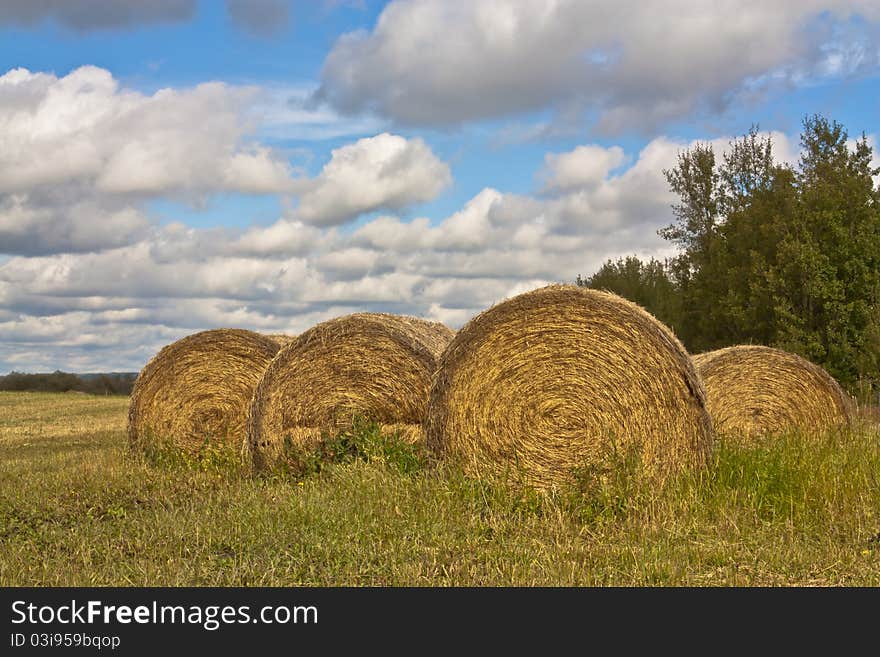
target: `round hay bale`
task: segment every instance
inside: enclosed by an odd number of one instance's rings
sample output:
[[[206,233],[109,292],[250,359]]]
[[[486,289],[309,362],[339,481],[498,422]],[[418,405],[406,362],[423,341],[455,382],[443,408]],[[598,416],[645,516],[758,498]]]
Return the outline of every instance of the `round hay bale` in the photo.
[[[822,368],[797,355],[778,349],[763,346],[741,345],[696,355],[693,359],[706,389],[709,410],[717,432],[747,438],[789,430],[822,430],[835,426],[848,424],[852,417],[852,407],[845,393],[837,382]]]
[[[263,372],[279,349],[278,345],[267,337],[250,331],[237,329],[214,329],[193,334],[166,346],[146,364],[136,379],[131,396],[128,427],[130,444],[139,448],[161,445],[176,448],[194,456],[207,445],[238,451],[243,437],[249,402]]]
[[[415,443],[422,435],[420,424],[426,415],[428,391],[440,354],[455,333],[442,324],[410,317],[378,313],[357,313],[318,324],[281,349],[266,370],[255,392],[249,414],[245,447],[257,469],[287,464],[294,466],[292,450],[299,452],[316,448],[323,436],[348,429],[356,418],[378,422],[386,429],[399,429],[403,438]]]
[[[297,338],[293,335],[283,334],[265,334],[267,338],[273,341],[280,348],[285,346]]]
[[[711,449],[712,431],[702,386],[686,351],[669,329],[637,305],[610,293],[568,285],[551,285],[508,299],[476,316],[460,330],[443,355],[430,394],[426,431],[427,445],[436,455],[454,460],[470,474],[504,478],[542,490],[564,487],[584,478],[595,481],[625,465],[660,478],[679,466],[703,464]]]

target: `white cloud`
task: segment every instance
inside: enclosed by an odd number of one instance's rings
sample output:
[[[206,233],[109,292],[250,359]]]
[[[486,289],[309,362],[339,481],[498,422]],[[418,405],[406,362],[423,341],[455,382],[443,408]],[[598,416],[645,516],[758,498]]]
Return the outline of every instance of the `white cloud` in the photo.
[[[564,192],[593,186],[605,179],[611,170],[624,163],[624,151],[618,146],[607,148],[595,145],[584,145],[576,147],[572,152],[557,154],[549,154],[545,156],[545,170],[542,174],[545,179],[544,190],[549,192],[560,191]]]
[[[878,151],[878,146],[876,134],[866,134],[865,137],[868,144],[872,151],[872,159],[870,165],[872,169],[880,169],[880,151]],[[850,137],[847,141],[847,145],[850,150],[855,152],[857,140],[861,140],[861,134],[857,137]],[[880,173],[872,177],[876,186],[880,187]]]
[[[608,258],[634,253],[642,257],[671,255],[672,249],[655,232],[670,221],[672,198],[661,170],[674,166],[678,152],[693,144],[659,137],[632,155],[632,165],[621,171],[613,165],[627,154],[594,146],[552,155],[550,170],[573,184],[556,186],[552,195],[526,196],[486,188],[439,223],[422,217],[407,221],[385,214],[349,232],[282,218],[273,225],[238,231],[223,228],[199,229],[177,224],[151,229],[135,243],[95,252],[11,258],[0,264],[0,368],[137,369],[164,343],[198,329],[233,325],[268,332],[299,333],[321,320],[359,310],[407,313],[444,321],[456,327],[501,298],[553,281],[571,281],[579,274],[591,274]],[[581,160],[592,174],[580,180],[564,168],[572,160]],[[793,150],[784,135],[774,136],[782,153]],[[729,140],[712,141],[719,155]],[[601,163],[591,168],[584,154],[596,157]]]
[[[397,252],[414,251],[428,246],[431,231],[429,218],[417,218],[405,223],[392,216],[381,216],[358,228],[354,233],[352,239],[352,244],[369,246],[376,249]]]
[[[448,166],[436,157],[428,146],[419,138],[408,140],[400,136],[383,133],[333,150],[331,159],[316,178],[309,183],[300,198],[296,216],[305,222],[317,225],[334,225],[344,223],[360,214],[378,210],[399,210],[409,205],[432,199],[451,183],[451,173]]]
[[[124,202],[106,200],[73,198],[68,201],[63,194],[48,195],[17,193],[0,196],[0,250],[6,253],[37,255],[63,251],[82,252],[116,247],[130,243],[144,236],[149,225],[147,217],[137,208]]]
[[[468,252],[485,250],[489,245],[492,229],[489,215],[492,207],[502,199],[502,195],[494,189],[484,189],[475,197],[467,203],[463,209],[446,219],[436,228],[432,230],[434,248],[443,251],[459,251]]]
[[[330,279],[351,281],[391,272],[395,267],[393,263],[387,260],[382,252],[355,247],[344,247],[337,250],[333,250],[316,258],[315,264],[317,269]]]
[[[304,255],[313,248],[320,248],[321,243],[326,241],[327,236],[317,228],[306,225],[298,221],[279,221],[267,228],[253,228],[244,233],[241,237],[231,243],[230,251],[241,255],[262,256],[277,256]]]
[[[150,199],[173,199],[200,203],[212,194],[229,193],[300,196],[300,205],[288,223],[275,226],[272,232],[250,231],[224,247],[228,254],[287,254],[301,249],[302,235],[313,237],[305,223],[320,226],[340,224],[377,209],[400,210],[408,205],[433,198],[452,181],[450,170],[423,141],[384,133],[338,148],[316,178],[294,177],[294,168],[278,152],[248,137],[275,97],[260,90],[211,82],[188,89],[163,89],[149,95],[122,88],[108,71],[87,65],[62,77],[15,68],[0,78],[0,253],[25,255],[93,251],[131,244],[143,238],[151,227],[145,204]],[[174,251],[176,246],[165,244],[172,235],[168,231],[158,237],[156,248]],[[207,231],[197,241],[210,239]]]
[[[147,198],[181,197],[194,200],[219,191],[274,195],[294,187],[289,164],[268,148],[245,139],[249,127],[245,115],[255,91],[212,82],[183,90],[163,89],[150,96],[122,88],[107,70],[86,66],[61,77],[17,68],[0,76],[0,253],[25,255],[93,251],[130,244],[146,236],[151,222],[143,206]]]
[[[185,90],[163,89],[150,96],[121,88],[108,71],[86,65],[61,78],[17,68],[0,77],[0,175],[0,193],[31,191],[39,187],[77,183],[101,193],[159,195],[178,193],[201,194],[222,191],[253,193],[285,192],[290,188],[290,166],[266,148],[245,142],[248,127],[243,119],[246,107],[256,91],[210,82]]]
[[[846,75],[879,67],[876,43],[871,45],[880,15],[880,5],[871,0],[787,0],[780,2],[749,0],[710,3],[688,0],[657,3],[629,0],[613,3],[578,0],[396,0],[385,7],[372,31],[359,31],[340,36],[324,63],[319,98],[348,113],[374,112],[405,124],[444,125],[553,107],[570,116],[588,109],[599,112],[599,126],[609,132],[635,125],[644,129],[687,114],[700,106],[719,109],[739,91],[763,81],[802,82],[816,77]],[[864,23],[847,21],[853,13],[864,17]]]

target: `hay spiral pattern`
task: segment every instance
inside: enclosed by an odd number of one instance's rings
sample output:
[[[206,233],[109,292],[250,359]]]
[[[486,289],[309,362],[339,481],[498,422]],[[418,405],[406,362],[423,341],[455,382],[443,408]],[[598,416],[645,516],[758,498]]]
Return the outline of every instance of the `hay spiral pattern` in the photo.
[[[238,452],[243,437],[249,402],[263,372],[279,349],[278,345],[267,337],[250,331],[237,329],[214,329],[193,334],[164,347],[143,368],[135,382],[130,401],[128,427],[130,444],[138,449],[154,444],[169,445],[195,455],[206,446],[227,447]]]
[[[753,438],[761,435],[796,429],[812,431],[848,424],[852,417],[851,403],[838,383],[822,368],[799,356],[779,349],[753,345],[741,345],[696,355],[694,361],[706,388],[709,409],[717,430],[732,437]]]
[[[431,389],[426,430],[427,446],[439,456],[456,460],[471,474],[510,477],[542,490],[570,484],[578,472],[601,477],[623,457],[635,455],[644,471],[663,475],[683,465],[703,463],[711,449],[712,431],[702,386],[687,353],[670,330],[638,306],[609,293],[565,285],[554,285],[516,296],[479,314],[461,329],[443,355]]]
[[[379,313],[357,313],[318,324],[281,349],[268,367],[255,392],[249,414],[244,450],[258,469],[283,465],[288,448],[307,449],[315,446],[325,434],[337,433],[349,427],[354,419],[360,417],[401,431],[405,439],[418,440],[422,434],[420,425],[426,415],[428,391],[440,354],[455,333],[444,325],[415,318]]]

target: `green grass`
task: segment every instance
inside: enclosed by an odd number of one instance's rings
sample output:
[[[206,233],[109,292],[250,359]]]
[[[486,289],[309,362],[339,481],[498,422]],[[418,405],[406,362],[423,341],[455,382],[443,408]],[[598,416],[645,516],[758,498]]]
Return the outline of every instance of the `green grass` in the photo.
[[[301,478],[279,475],[252,477],[226,457],[190,460],[130,454],[124,427],[128,399],[0,392],[0,585],[817,585],[880,585],[880,433],[866,426],[852,432],[815,437],[792,435],[748,449],[719,441],[710,466],[655,489],[622,472],[597,483],[585,477],[579,488],[549,498],[496,483],[474,481],[444,466],[434,467],[416,450],[365,425],[328,443],[325,459],[304,468]]]

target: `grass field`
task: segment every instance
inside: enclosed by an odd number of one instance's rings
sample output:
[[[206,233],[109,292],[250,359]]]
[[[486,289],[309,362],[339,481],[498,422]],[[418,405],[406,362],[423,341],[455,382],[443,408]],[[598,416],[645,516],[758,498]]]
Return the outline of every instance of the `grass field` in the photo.
[[[196,465],[129,454],[124,433],[128,398],[0,392],[0,585],[718,585],[880,585],[880,434],[868,424],[853,432],[810,438],[794,435],[747,450],[719,441],[710,467],[655,491],[626,477],[548,498],[469,480],[447,469],[427,467],[417,455],[363,430],[340,453],[364,457],[343,459],[306,477],[250,477],[221,459],[206,459]]]

